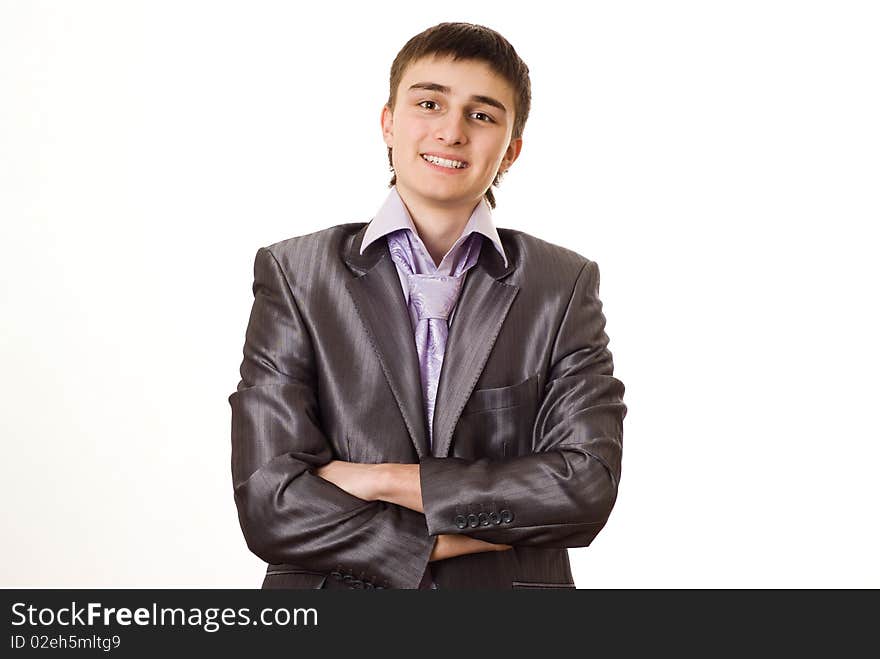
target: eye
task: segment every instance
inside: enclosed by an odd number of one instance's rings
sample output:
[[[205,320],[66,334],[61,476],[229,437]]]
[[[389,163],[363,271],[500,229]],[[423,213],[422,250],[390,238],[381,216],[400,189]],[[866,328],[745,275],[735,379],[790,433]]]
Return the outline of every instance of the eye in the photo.
[[[416,105],[422,107],[427,110],[436,109],[437,102],[432,100],[423,100]],[[472,115],[478,115],[485,118],[483,118],[477,120],[483,123],[495,123],[495,120],[489,115],[485,113],[481,112],[473,112]],[[435,107],[427,107],[423,104],[431,104]]]

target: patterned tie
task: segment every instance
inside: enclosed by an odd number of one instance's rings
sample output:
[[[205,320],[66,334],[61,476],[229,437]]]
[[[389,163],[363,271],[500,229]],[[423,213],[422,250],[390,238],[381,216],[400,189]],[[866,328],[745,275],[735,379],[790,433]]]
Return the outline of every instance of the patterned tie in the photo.
[[[429,442],[433,446],[433,420],[435,400],[448,337],[448,317],[456,304],[467,270],[476,263],[481,243],[476,234],[471,234],[464,247],[465,253],[457,262],[449,275],[432,274],[414,273],[412,246],[407,235],[411,231],[405,230],[389,236],[388,243],[392,259],[406,272],[409,286],[409,304],[417,313],[418,323],[415,329],[415,341],[420,363],[422,386],[429,432]]]

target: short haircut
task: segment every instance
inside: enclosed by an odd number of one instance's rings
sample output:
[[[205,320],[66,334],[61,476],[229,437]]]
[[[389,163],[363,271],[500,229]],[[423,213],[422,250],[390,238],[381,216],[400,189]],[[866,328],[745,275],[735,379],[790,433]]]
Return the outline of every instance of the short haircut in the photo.
[[[454,60],[469,60],[483,62],[511,85],[514,91],[514,120],[511,139],[521,138],[529,114],[531,99],[531,87],[528,67],[508,41],[499,33],[485,26],[460,22],[444,22],[427,29],[409,40],[398,53],[392,64],[390,74],[390,91],[387,105],[393,113],[396,102],[397,89],[405,71],[411,64],[427,56],[450,57]],[[484,194],[491,208],[495,209],[495,200],[491,187]],[[491,185],[497,187],[503,172],[497,172]],[[392,148],[388,146],[388,159],[393,171]],[[396,185],[396,172],[389,183],[389,187]]]

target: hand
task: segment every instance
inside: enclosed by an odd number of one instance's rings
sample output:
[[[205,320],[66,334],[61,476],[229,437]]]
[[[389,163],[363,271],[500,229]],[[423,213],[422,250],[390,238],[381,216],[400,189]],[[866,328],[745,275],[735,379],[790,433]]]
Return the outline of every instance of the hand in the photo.
[[[424,513],[421,495],[419,464],[379,463],[359,463],[334,460],[314,471],[319,476],[330,481],[347,492],[367,501],[382,500],[405,507],[417,512]]]
[[[379,484],[378,479],[379,474],[378,469],[380,465],[349,462],[340,460],[334,460],[315,470],[317,475],[333,483],[338,487],[353,495],[366,501],[371,501],[376,499]]]
[[[512,545],[491,543],[465,535],[451,534],[439,534],[429,558],[429,562],[467,554],[491,551],[503,551],[512,549]]]

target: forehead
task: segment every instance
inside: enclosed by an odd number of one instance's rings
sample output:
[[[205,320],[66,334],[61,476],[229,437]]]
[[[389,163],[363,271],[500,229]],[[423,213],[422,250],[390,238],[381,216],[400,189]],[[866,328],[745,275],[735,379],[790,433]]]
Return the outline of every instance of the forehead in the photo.
[[[513,108],[514,89],[503,77],[499,75],[485,62],[473,60],[454,60],[450,57],[426,56],[410,64],[404,72],[398,87],[398,94],[406,94],[413,83],[435,83],[449,87],[451,96],[467,97],[473,95],[482,95],[491,96],[501,101],[509,108]]]

